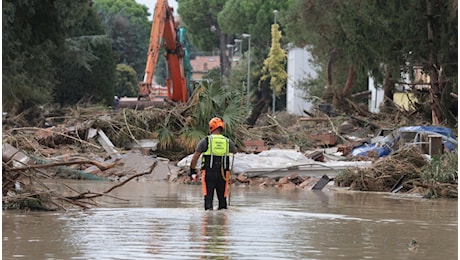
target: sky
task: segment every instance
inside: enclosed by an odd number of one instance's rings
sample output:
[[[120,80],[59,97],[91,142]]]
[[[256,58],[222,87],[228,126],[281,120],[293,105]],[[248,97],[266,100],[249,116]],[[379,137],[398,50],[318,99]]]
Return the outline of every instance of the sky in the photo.
[[[155,0],[135,0],[137,3],[142,4],[148,7],[151,15],[152,16],[153,16],[153,12],[157,1]],[[177,2],[174,0],[168,0],[170,6],[174,8],[174,13],[178,14],[177,13],[177,10],[178,6]],[[151,19],[153,17],[150,17],[150,18]]]

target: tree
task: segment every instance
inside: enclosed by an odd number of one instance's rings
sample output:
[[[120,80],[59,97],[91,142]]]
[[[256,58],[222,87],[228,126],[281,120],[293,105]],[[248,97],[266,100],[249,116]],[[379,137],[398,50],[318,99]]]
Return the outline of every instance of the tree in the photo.
[[[192,152],[200,139],[207,135],[209,131],[208,124],[209,120],[214,117],[221,117],[225,123],[225,127],[224,134],[238,143],[238,124],[243,121],[244,114],[241,112],[244,105],[240,92],[222,88],[220,82],[220,75],[217,73],[211,73],[214,77],[202,82],[195,91],[190,101],[193,111],[193,118],[191,118],[185,123],[185,127],[181,131],[180,138],[182,146],[190,152]]]
[[[116,66],[115,83],[115,95],[121,97],[125,96],[132,97],[138,95],[138,81],[136,71],[131,67],[125,64],[119,64]]]
[[[69,36],[66,40],[64,46],[64,50],[56,61],[57,68],[56,69],[59,81],[56,88],[55,95],[55,100],[62,105],[76,103],[85,98],[89,98],[95,102],[102,102],[108,105],[112,104],[114,93],[114,77],[115,69],[110,42],[107,36],[103,34],[104,32],[98,17],[92,9],[88,7],[84,17],[77,22],[77,26],[72,30],[68,32]]]
[[[191,44],[202,50],[211,51],[215,49],[219,50],[220,62],[221,76],[229,76],[230,62],[228,56],[225,54],[226,46],[230,41],[230,36],[221,30],[221,25],[217,19],[218,13],[221,12],[226,1],[224,0],[178,0],[178,11],[181,21],[181,25],[187,30],[189,39]]]
[[[268,57],[264,61],[264,66],[262,70],[262,76],[259,81],[262,81],[270,79],[270,88],[275,91],[275,96],[278,96],[281,92],[286,86],[287,75],[286,68],[287,55],[285,50],[282,49],[280,45],[281,33],[278,24],[273,24],[271,33],[272,37],[272,45]]]
[[[149,42],[151,23],[148,19],[149,17],[148,8],[144,5],[136,3],[134,0],[94,0],[94,8],[98,14],[101,20],[106,33],[110,38],[116,64],[124,63],[134,68],[137,73],[139,82],[141,81],[145,71],[145,66]]]
[[[233,44],[235,38],[242,38],[241,33],[249,33],[251,36],[251,47],[253,50],[251,53],[251,64],[250,68],[251,72],[251,86],[257,85],[253,83],[259,81],[261,66],[264,58],[268,52],[270,44],[270,29],[273,22],[273,11],[284,9],[293,1],[281,1],[271,0],[265,1],[259,0],[249,1],[239,0],[217,1],[182,0],[177,2],[179,3],[179,13],[189,33],[190,38],[193,44],[199,48],[214,48],[218,46],[220,52],[221,62],[221,75],[228,76],[229,74],[226,70],[230,68],[230,60],[226,54],[227,44]],[[254,106],[253,116],[248,122],[254,122],[271,99],[271,92],[268,84],[261,84],[261,88],[252,88],[250,92],[254,92],[254,103],[261,104]],[[231,80],[222,82],[229,82],[233,88],[241,94],[241,80],[233,80],[237,78],[230,74]],[[249,60],[244,59],[239,62],[238,67]]]
[[[318,62],[323,65],[324,71],[328,68],[334,69],[334,76],[342,79],[337,86],[343,86],[347,77],[349,66],[353,67],[357,79],[353,86],[366,86],[366,80],[369,74],[375,77],[377,81],[391,88],[401,80],[401,72],[413,73],[413,67],[421,64],[426,72],[431,71],[432,83],[436,84],[440,83],[436,78],[436,69],[442,67],[449,71],[447,75],[457,78],[457,41],[456,5],[446,1],[428,0],[424,2],[416,1],[391,2],[383,1],[364,2],[356,0],[339,1],[297,0],[281,18],[285,21],[287,37],[299,46],[311,45],[311,51]],[[434,96],[441,97],[444,88],[434,86],[433,90],[440,90]],[[431,36],[427,35],[428,28],[437,28]],[[325,77],[325,84],[321,86],[327,85],[329,77]],[[433,110],[439,117],[439,110]],[[442,105],[447,102],[435,102]]]
[[[3,60],[2,97],[4,110],[13,113],[18,112],[51,102],[58,81],[64,82],[58,71],[65,68],[60,67],[62,59],[67,58],[69,47],[74,46],[70,38],[75,36],[74,32],[82,25],[82,19],[88,17],[88,13],[91,7],[88,2],[82,1],[48,0],[38,1],[13,1],[5,0],[2,7],[3,11]],[[74,61],[82,64],[91,59],[91,53],[81,52],[80,59]]]

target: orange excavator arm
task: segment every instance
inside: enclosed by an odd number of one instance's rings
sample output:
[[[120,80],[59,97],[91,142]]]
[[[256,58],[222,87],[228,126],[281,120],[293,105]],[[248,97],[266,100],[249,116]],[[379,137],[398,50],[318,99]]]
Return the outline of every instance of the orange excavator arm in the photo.
[[[178,26],[174,20],[173,12],[173,8],[169,6],[167,0],[158,0],[155,8],[152,25],[145,73],[143,82],[140,83],[140,91],[139,98],[146,98],[153,101],[154,96],[152,84],[160,48],[164,38],[166,53],[166,58],[168,66],[169,74],[166,80],[168,92],[168,99],[177,102],[187,102],[188,97],[187,90],[187,83],[183,63],[184,51],[184,47],[180,42],[177,33]]]

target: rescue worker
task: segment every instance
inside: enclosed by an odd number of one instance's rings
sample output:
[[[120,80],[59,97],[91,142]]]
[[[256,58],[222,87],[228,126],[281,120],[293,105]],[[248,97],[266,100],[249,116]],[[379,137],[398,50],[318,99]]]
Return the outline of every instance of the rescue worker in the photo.
[[[202,155],[201,170],[202,189],[204,196],[204,206],[205,210],[213,210],[214,189],[216,192],[219,203],[218,206],[218,210],[227,208],[228,189],[230,174],[230,153],[236,153],[237,149],[235,143],[226,137],[222,135],[222,133],[225,127],[222,118],[214,117],[209,122],[209,126],[210,134],[199,142],[191,159],[189,175],[193,180],[197,178],[198,173],[196,167],[200,155]]]

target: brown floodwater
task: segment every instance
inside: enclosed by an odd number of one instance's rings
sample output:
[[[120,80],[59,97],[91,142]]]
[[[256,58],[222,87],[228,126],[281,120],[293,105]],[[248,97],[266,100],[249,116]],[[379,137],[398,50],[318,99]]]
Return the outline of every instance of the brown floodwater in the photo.
[[[97,199],[98,205],[88,210],[71,209],[66,212],[40,212],[2,211],[2,259],[342,259],[346,260],[367,259],[458,259],[458,213],[457,200],[434,199],[429,200],[407,195],[386,193],[370,193],[330,190],[317,191],[251,187],[232,187],[229,210],[204,211],[201,186],[159,182],[137,182],[133,181],[109,193],[116,198],[105,197]],[[114,185],[113,183],[80,181],[68,183],[76,189],[102,192]],[[122,198],[130,201],[117,200]]]

